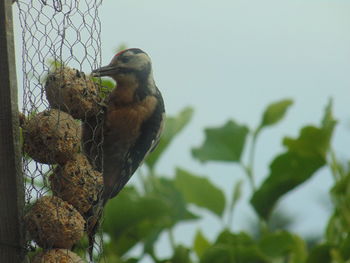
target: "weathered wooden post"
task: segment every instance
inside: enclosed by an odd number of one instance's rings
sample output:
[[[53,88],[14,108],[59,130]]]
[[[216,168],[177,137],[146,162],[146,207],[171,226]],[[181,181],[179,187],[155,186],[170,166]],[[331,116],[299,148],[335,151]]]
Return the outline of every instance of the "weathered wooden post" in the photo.
[[[24,201],[24,189],[21,165],[21,159],[19,141],[19,127],[18,108],[17,87],[15,61],[15,54],[13,30],[12,9],[12,1],[8,0],[1,0],[0,3],[0,262],[12,263],[23,262],[24,256],[24,237],[22,223],[21,225]]]

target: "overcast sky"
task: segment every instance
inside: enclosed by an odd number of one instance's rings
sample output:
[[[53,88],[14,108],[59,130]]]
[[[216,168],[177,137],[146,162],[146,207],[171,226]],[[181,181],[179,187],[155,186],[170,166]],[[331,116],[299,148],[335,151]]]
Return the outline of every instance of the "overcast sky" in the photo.
[[[333,143],[338,156],[343,159],[350,159],[350,116],[349,111],[350,89],[350,2],[343,0],[230,0],[205,1],[195,0],[178,0],[174,1],[156,0],[122,0],[117,1],[105,0],[100,8],[100,17],[102,24],[102,65],[110,62],[117,46],[124,43],[129,47],[139,47],[152,57],[156,82],[164,97],[168,115],[174,115],[186,106],[192,106],[195,110],[193,121],[176,140],[160,163],[159,172],[169,175],[173,174],[174,167],[178,166],[203,175],[230,194],[234,181],[243,177],[242,171],[237,166],[218,163],[202,165],[191,158],[190,149],[203,143],[203,127],[221,125],[229,119],[234,119],[240,123],[255,127],[259,122],[263,109],[271,102],[285,98],[292,98],[295,103],[289,111],[284,121],[277,126],[263,132],[257,145],[256,170],[259,183],[268,172],[268,165],[274,155],[282,151],[281,139],[284,135],[295,136],[303,125],[319,123],[329,98],[334,98],[334,114],[339,121]],[[324,169],[308,183],[282,200],[279,206],[289,214],[294,215],[299,223],[295,226],[295,230],[302,234],[318,233],[325,226],[327,218],[327,190],[333,184],[329,172]],[[246,220],[255,216],[245,201],[238,206],[233,229],[238,230],[247,227]],[[212,239],[221,227],[215,217],[210,217],[197,226],[205,229],[205,234]],[[178,226],[177,241],[188,244],[192,241],[183,233],[191,233],[198,227],[194,224]],[[250,194],[246,187],[246,199]]]

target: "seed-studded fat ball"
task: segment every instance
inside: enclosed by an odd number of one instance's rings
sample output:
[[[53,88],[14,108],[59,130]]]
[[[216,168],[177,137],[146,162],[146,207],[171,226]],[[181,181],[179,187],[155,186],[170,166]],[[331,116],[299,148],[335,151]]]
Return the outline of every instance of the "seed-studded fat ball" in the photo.
[[[59,109],[70,114],[77,119],[84,119],[92,116],[98,113],[100,109],[99,103],[101,102],[101,98],[99,95],[99,86],[90,78],[85,76],[83,72],[67,67],[60,67],[48,75],[45,85],[46,96],[51,106],[51,107]]]
[[[38,254],[33,258],[32,263],[87,263],[76,254],[69,250],[65,249],[49,249],[51,250],[44,251]]]
[[[50,109],[37,114],[27,119],[23,127],[24,145],[24,150],[30,157],[39,162],[49,164],[57,164],[55,163],[63,164],[70,159],[79,151],[81,142],[81,127],[79,122],[66,113],[55,109]]]
[[[52,175],[50,176],[51,188],[54,194],[58,196],[72,205],[82,214],[88,211],[91,207],[93,203],[97,201],[99,192],[102,190],[103,180],[102,174],[94,170],[87,159],[83,154],[76,154],[74,158],[66,162],[66,164],[62,166],[57,166]]]
[[[71,205],[64,201],[58,197],[54,197],[44,196],[36,201],[25,216],[25,224],[31,238],[42,248],[64,248],[69,249],[81,239],[84,233],[85,221],[78,211]]]

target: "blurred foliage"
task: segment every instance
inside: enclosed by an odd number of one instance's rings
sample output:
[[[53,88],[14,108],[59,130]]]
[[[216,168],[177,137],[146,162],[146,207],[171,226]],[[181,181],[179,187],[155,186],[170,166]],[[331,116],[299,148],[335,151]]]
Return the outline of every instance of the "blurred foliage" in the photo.
[[[127,186],[118,196],[107,203],[102,227],[103,247],[103,255],[96,255],[96,262],[125,263],[140,263],[147,255],[154,263],[350,263],[350,162],[345,164],[338,161],[336,154],[331,147],[331,141],[336,124],[332,111],[332,100],[326,107],[322,121],[317,126],[311,125],[301,128],[297,138],[286,137],[281,140],[285,150],[271,160],[269,172],[259,187],[255,186],[254,163],[255,146],[260,133],[267,127],[271,127],[282,121],[293,102],[290,98],[269,104],[262,115],[260,122],[254,130],[231,119],[221,126],[204,129],[205,137],[201,146],[192,148],[192,157],[201,162],[223,162],[242,167],[250,186],[251,194],[250,203],[256,214],[256,219],[247,219],[251,226],[247,232],[232,232],[233,216],[237,203],[241,200],[244,180],[232,177],[232,195],[228,199],[223,191],[206,177],[179,167],[175,169],[173,176],[160,175],[156,169],[162,157],[178,134],[183,131],[190,122],[193,115],[193,109],[187,107],[176,116],[168,116],[162,138],[157,148],[148,158],[137,186]],[[289,230],[295,216],[290,216],[287,211],[276,210],[276,205],[290,190],[295,189],[315,175],[321,167],[327,167],[334,179],[334,185],[330,190],[334,211],[324,232],[324,237],[315,239],[302,238]],[[176,243],[174,236],[175,227],[182,223],[196,223],[209,213],[218,218],[221,230],[213,241],[206,237],[205,230],[193,224],[196,229],[192,245],[188,247]],[[163,234],[167,234],[171,255],[167,258],[159,258],[154,248]],[[83,256],[88,241],[85,239],[74,248],[76,252]],[[140,255],[130,257],[130,250],[138,246],[143,248]],[[108,93],[113,84],[103,80],[103,85]]]
[[[212,161],[222,161],[239,162],[241,157],[247,134],[248,134],[249,130],[246,126],[240,125],[230,119],[227,123],[220,127],[216,128],[209,128],[205,129],[206,140],[202,146],[198,148],[194,148],[192,151],[193,157],[203,162]]]

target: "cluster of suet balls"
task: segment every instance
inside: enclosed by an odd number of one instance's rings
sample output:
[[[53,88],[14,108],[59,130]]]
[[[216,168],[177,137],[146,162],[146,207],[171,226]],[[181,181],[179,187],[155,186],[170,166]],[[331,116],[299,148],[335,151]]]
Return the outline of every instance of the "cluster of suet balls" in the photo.
[[[33,262],[86,262],[69,250],[80,241],[86,230],[86,221],[85,214],[97,200],[103,184],[103,178],[101,173],[95,170],[82,152],[82,128],[81,121],[88,117],[97,115],[102,110],[100,105],[101,99],[98,94],[99,84],[94,82],[91,77],[86,77],[84,73],[77,70],[62,66],[50,73],[46,78],[45,88],[46,96],[51,108],[40,112],[33,112],[27,116],[21,115],[21,124],[23,136],[23,152],[32,159],[40,163],[52,165],[53,169],[49,174],[50,187],[52,192],[52,196],[43,196],[38,199],[29,208],[25,216],[25,225],[30,237],[40,247],[45,250],[34,257]]]

